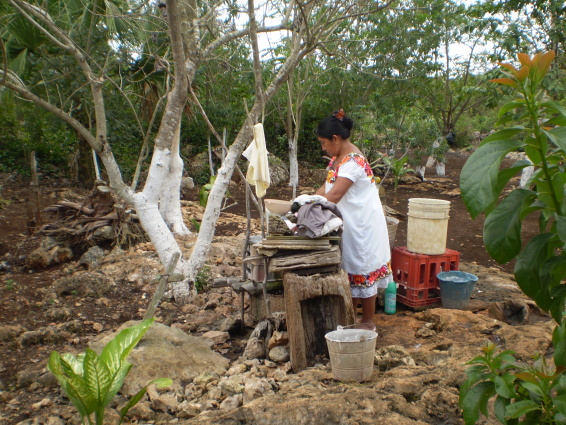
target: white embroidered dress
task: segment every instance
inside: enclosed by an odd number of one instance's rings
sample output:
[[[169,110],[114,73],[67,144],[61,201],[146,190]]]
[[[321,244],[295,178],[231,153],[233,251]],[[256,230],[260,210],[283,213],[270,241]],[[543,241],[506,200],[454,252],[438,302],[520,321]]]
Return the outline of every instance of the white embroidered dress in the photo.
[[[337,177],[344,177],[354,182],[337,204],[343,218],[342,251],[342,267],[348,273],[353,297],[358,298],[367,298],[376,294],[378,288],[384,288],[393,280],[389,264],[391,256],[387,227],[385,218],[377,187],[372,179],[373,173],[367,161],[361,154],[351,153],[345,157],[335,170],[331,169],[335,158],[330,161],[325,188],[325,193],[331,190]]]

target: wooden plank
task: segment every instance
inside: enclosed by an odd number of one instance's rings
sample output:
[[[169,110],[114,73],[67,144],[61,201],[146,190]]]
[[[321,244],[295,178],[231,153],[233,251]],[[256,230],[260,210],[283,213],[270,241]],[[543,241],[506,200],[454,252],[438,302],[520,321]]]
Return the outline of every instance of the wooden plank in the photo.
[[[328,236],[317,238],[311,238],[307,236],[296,236],[274,235],[270,235],[265,238],[267,240],[323,240],[334,241],[339,240],[342,238],[339,236]]]
[[[341,256],[339,248],[336,246],[332,246],[328,251],[311,251],[299,254],[287,256],[275,256],[270,259],[269,268],[269,272],[293,271],[291,270],[337,265],[341,263]]]
[[[299,240],[265,240],[261,242],[260,246],[264,248],[271,248],[278,247],[276,248],[297,249],[326,249],[330,246],[330,242],[328,240],[306,239]],[[294,248],[299,247],[301,248]]]

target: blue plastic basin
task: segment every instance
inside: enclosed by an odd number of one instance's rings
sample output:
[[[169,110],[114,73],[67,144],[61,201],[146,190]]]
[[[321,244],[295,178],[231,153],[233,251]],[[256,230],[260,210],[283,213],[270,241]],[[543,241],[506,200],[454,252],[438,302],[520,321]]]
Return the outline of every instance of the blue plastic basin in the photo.
[[[437,275],[438,282],[439,282],[442,306],[446,308],[457,309],[465,308],[469,302],[471,294],[478,279],[475,275],[459,271],[449,271],[445,272],[442,272]]]

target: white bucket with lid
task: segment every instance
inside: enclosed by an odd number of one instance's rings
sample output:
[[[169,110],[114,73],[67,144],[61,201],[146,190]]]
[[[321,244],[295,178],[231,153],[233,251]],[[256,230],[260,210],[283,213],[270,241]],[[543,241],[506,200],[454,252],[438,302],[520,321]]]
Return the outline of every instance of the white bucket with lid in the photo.
[[[446,250],[447,235],[450,205],[450,201],[437,199],[421,198],[411,198],[409,200],[407,234],[407,249],[412,252],[429,255],[443,255]]]
[[[333,375],[337,379],[343,381],[356,381],[360,382],[370,380],[373,370],[377,333],[374,331],[362,329],[339,329],[330,332],[325,335],[330,357]]]

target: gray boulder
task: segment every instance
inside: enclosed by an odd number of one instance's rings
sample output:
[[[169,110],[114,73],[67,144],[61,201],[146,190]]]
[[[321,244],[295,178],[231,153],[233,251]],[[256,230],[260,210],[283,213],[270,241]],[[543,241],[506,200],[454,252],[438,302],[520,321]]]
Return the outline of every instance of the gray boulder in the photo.
[[[127,397],[133,396],[150,381],[157,378],[171,378],[175,385],[191,380],[205,371],[221,374],[225,373],[229,365],[229,360],[211,350],[212,341],[204,338],[187,335],[178,328],[171,328],[159,323],[154,323],[148,330],[141,341],[131,353],[128,359],[133,365],[120,392]],[[88,345],[99,354],[106,343],[110,341],[116,334],[110,334]],[[118,331],[138,323],[130,321],[121,326]]]

